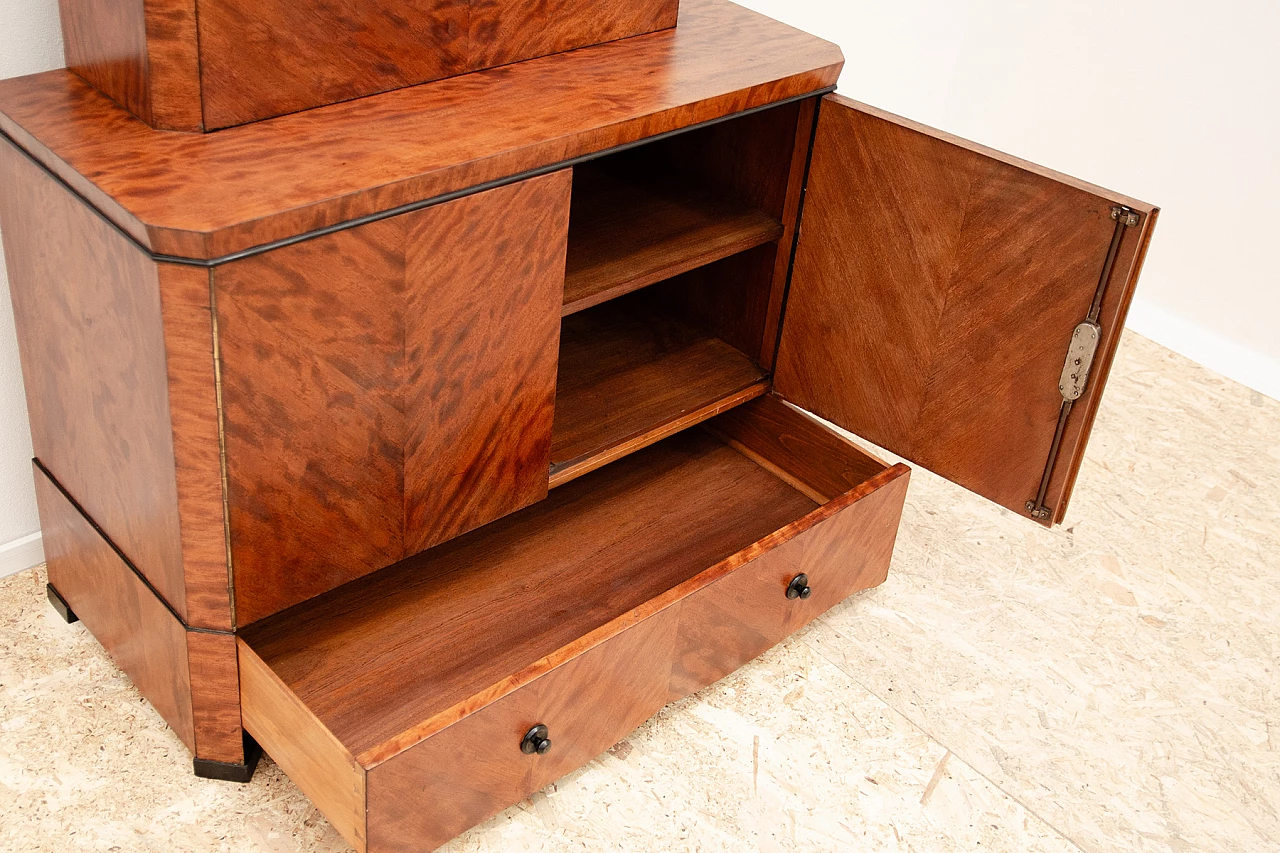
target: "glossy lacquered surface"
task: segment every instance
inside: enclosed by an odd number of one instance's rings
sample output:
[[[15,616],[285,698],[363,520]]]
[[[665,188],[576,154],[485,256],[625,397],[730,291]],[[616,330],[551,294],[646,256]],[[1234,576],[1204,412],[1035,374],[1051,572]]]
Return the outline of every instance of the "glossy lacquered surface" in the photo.
[[[207,134],[158,133],[69,72],[56,71],[0,82],[0,128],[143,244],[157,253],[194,258],[212,258],[491,181],[832,86],[844,62],[838,47],[723,0],[686,0],[676,28]]]

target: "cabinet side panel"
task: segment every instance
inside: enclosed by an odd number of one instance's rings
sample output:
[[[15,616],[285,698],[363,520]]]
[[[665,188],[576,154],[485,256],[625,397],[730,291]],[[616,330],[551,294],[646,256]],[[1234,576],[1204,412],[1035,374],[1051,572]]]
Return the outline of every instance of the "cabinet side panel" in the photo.
[[[396,217],[220,266],[214,272],[221,366],[229,509],[237,621],[241,626],[399,560],[403,554],[403,465],[404,419],[402,387],[404,344],[403,299],[405,217]]]
[[[200,65],[205,98],[204,119],[209,128],[219,128],[350,99],[466,72],[467,1],[463,0],[410,0],[406,2],[342,0],[324,3],[262,2],[255,0],[199,0]]]
[[[150,123],[158,129],[195,132],[203,129],[199,58],[196,17],[196,0],[146,0],[145,7],[151,113]]]
[[[237,644],[241,676],[244,727],[289,777],[324,814],[343,837],[359,851],[364,851],[366,826],[365,772],[350,754],[242,639]]]
[[[68,68],[145,122],[152,121],[146,18],[143,0],[59,0],[65,56]]]
[[[233,626],[221,472],[221,459],[210,291],[210,271],[201,268],[162,264],[159,269],[178,498],[178,506],[187,606],[187,622],[191,626],[227,630]]]
[[[185,619],[186,607],[165,347],[156,264],[11,145],[0,144],[0,214],[35,454],[165,599]]]
[[[189,750],[196,750],[186,643],[186,631],[93,527],[38,468],[35,472],[36,492],[49,578],[52,585],[140,691],[178,735]]]
[[[415,214],[408,235],[406,303],[406,385],[405,510],[406,554],[420,551],[542,499],[547,493],[572,173],[567,170],[463,199]]]

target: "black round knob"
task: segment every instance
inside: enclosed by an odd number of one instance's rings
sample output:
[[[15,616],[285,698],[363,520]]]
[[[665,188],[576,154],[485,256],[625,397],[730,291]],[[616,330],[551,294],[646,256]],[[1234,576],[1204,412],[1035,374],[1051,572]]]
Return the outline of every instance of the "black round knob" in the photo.
[[[788,599],[808,599],[811,594],[811,589],[808,584],[808,579],[807,574],[801,573],[793,578],[787,588],[786,595]]]
[[[548,728],[542,724],[537,724],[524,735],[521,744],[521,751],[526,754],[545,754],[551,746],[551,741],[548,736]]]

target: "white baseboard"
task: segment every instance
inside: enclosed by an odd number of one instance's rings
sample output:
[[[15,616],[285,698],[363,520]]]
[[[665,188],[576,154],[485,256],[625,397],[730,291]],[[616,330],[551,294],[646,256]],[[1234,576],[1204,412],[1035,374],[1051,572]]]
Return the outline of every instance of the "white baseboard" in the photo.
[[[1138,333],[1230,379],[1276,400],[1280,400],[1280,363],[1262,354],[1242,346],[1151,303],[1136,301],[1131,307],[1126,326]]]
[[[37,532],[0,546],[0,577],[4,577],[38,565],[45,561],[41,533]]]

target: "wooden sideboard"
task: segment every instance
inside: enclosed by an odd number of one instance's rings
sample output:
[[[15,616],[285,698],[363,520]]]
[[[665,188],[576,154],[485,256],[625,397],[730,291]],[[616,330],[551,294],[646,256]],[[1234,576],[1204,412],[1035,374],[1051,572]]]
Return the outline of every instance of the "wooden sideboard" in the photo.
[[[668,703],[722,677],[887,573],[910,471],[862,452],[814,414],[1044,525],[1062,521],[1158,211],[1150,206],[831,94],[844,61],[836,46],[721,0],[684,0],[678,27],[202,134],[158,131],[66,70],[0,81],[0,216],[31,418],[36,480],[53,603],[88,627],[189,747],[199,775],[248,779],[260,744],[359,851],[428,850],[590,760]]]

